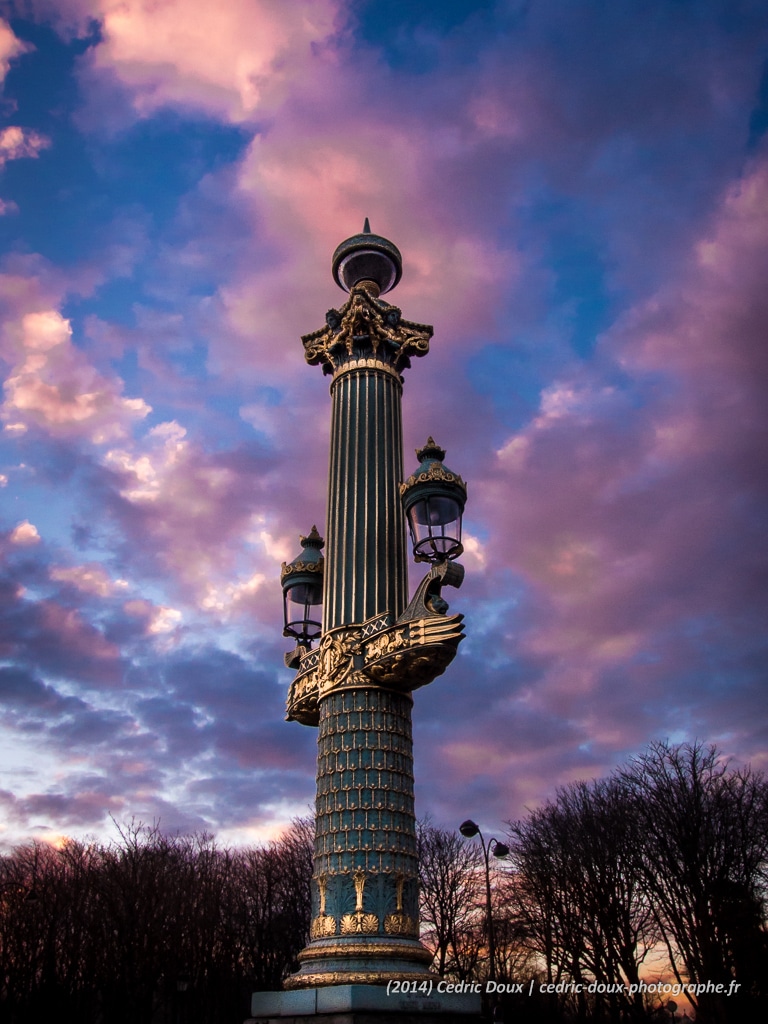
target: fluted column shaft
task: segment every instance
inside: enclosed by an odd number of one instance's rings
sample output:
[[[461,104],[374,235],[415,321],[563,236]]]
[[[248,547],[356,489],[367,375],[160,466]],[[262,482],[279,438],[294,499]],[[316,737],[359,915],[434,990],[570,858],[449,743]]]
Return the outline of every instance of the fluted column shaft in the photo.
[[[388,365],[364,358],[344,365],[331,386],[332,410],[324,605],[324,630],[364,621],[375,615],[390,612],[396,618],[407,604],[407,580],[404,521],[398,490],[403,477],[401,407],[402,385],[398,374]]]

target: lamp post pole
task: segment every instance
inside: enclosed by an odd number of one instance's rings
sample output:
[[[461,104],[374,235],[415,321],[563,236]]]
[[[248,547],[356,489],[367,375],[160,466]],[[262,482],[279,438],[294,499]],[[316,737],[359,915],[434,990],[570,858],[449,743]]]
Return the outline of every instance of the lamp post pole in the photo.
[[[490,881],[490,857],[491,851],[496,858],[502,858],[508,856],[510,851],[508,846],[500,842],[493,837],[486,843],[481,831],[474,821],[468,819],[459,826],[460,833],[467,838],[478,836],[481,842],[484,858],[486,901],[486,927],[489,955],[489,980],[496,980],[496,963],[495,930],[492,909],[492,897]]]
[[[453,560],[461,553],[460,524],[467,492],[462,480],[443,465],[444,452],[431,439],[418,453],[421,465],[404,481],[401,414],[402,374],[413,357],[426,355],[433,328],[405,320],[398,308],[381,297],[401,279],[401,255],[391,241],[370,232],[367,220],[363,232],[342,242],[333,255],[333,277],[350,297],[340,309],[327,312],[325,327],[302,338],[307,362],[331,376],[331,447],[325,549],[316,528],[302,540],[302,553],[282,569],[286,635],[297,640],[285,663],[297,671],[287,699],[287,719],[318,728],[316,823],[310,944],[299,954],[300,969],[285,982],[288,989],[428,979],[431,956],[419,941],[418,882],[414,805],[411,724],[412,691],[445,671],[463,637],[460,615],[448,615],[441,587],[460,585],[464,570]],[[407,583],[406,516],[410,524],[416,557],[431,567],[409,604]],[[317,609],[322,596],[322,626]]]

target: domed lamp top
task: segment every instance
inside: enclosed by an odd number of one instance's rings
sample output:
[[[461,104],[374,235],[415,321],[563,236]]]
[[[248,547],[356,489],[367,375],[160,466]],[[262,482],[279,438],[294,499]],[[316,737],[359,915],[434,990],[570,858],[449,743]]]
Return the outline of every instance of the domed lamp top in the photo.
[[[317,527],[313,525],[309,535],[300,537],[302,552],[289,563],[283,563],[281,570],[281,583],[284,590],[295,588],[299,585],[318,586],[322,583],[322,576],[324,565],[324,560],[321,552],[324,545],[324,541],[317,531]]]
[[[384,294],[396,286],[402,275],[402,258],[399,250],[390,240],[371,232],[368,219],[366,217],[362,233],[354,235],[342,242],[336,249],[332,258],[332,271],[334,279],[341,288],[348,292],[361,281],[371,281],[378,285],[379,294]]]
[[[415,452],[420,464],[417,470],[402,484],[400,488],[406,512],[411,505],[425,495],[450,496],[459,504],[462,512],[467,498],[467,489],[462,477],[447,468],[443,462],[446,452],[430,436],[424,446]]]

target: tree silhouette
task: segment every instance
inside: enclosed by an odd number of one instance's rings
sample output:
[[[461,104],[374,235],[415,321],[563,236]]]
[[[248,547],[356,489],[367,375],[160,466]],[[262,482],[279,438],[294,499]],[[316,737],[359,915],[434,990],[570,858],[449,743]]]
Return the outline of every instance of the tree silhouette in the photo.
[[[247,1014],[250,992],[260,988],[279,988],[285,975],[296,968],[296,955],[309,938],[309,890],[312,867],[311,823],[297,820],[281,839],[264,847],[236,851],[218,848],[212,836],[166,836],[157,828],[134,823],[118,826],[118,841],[106,845],[66,842],[59,850],[40,843],[27,845],[0,859],[0,1018],[8,1024],[32,1024],[54,1018],[61,1024],[240,1024]]]
[[[673,965],[681,965],[689,982],[729,985],[732,980],[741,986],[735,997],[708,993],[692,998],[699,1020],[719,1024],[766,1007],[768,964],[765,930],[765,873],[768,856],[768,797],[764,778],[748,769],[732,770],[714,747],[699,743],[675,746],[659,741],[618,774],[629,790],[629,807],[645,837],[637,870],[651,901]]]

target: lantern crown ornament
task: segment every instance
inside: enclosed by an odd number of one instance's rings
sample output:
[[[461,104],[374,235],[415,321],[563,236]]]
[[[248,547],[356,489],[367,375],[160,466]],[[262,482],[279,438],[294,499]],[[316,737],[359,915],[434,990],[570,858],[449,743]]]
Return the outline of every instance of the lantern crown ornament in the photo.
[[[309,534],[300,538],[302,552],[289,563],[282,563],[281,582],[284,598],[284,636],[293,636],[301,645],[308,645],[320,635],[322,626],[318,610],[322,603],[324,560],[321,551],[325,544],[314,524]]]
[[[334,252],[332,259],[332,271],[335,282],[345,291],[350,292],[355,285],[363,281],[374,283],[378,289],[378,294],[384,294],[396,286],[402,276],[402,259],[399,249],[390,240],[371,232],[368,218],[366,217],[363,232],[352,236],[341,242]]]
[[[401,485],[400,492],[411,536],[415,560],[436,564],[457,558],[462,552],[461,533],[462,518],[467,496],[466,486],[462,478],[444,465],[445,452],[430,436],[424,446],[415,452],[420,464],[417,470]]]

